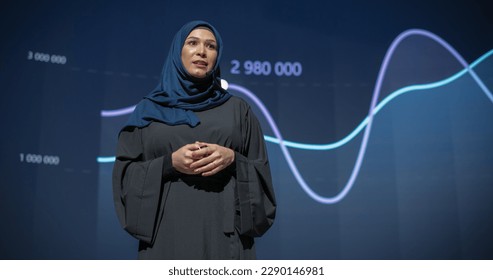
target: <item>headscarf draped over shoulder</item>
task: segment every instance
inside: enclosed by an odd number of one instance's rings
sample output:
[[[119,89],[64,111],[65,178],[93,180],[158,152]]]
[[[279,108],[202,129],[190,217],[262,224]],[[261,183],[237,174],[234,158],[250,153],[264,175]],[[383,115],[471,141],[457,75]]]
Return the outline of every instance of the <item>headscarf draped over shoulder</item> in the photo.
[[[220,69],[219,65],[221,60],[223,44],[220,35],[212,25],[204,21],[193,21],[186,24],[178,31],[173,40],[168,55],[164,64],[159,84],[154,90],[140,101],[123,129],[131,127],[144,127],[155,121],[171,125],[187,124],[192,127],[197,126],[200,122],[197,116],[194,112],[206,110],[220,105],[227,101],[231,96],[225,89],[221,88]],[[201,79],[191,76],[184,67],[181,58],[181,54],[182,48],[186,39],[191,32],[198,27],[205,27],[211,30],[216,39],[217,47],[217,59],[213,69],[206,77]]]

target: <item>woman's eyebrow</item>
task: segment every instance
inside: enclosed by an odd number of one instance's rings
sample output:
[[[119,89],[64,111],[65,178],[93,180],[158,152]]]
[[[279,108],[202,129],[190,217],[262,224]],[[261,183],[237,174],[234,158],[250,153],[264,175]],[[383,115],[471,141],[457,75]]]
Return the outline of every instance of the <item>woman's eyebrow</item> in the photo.
[[[193,36],[191,36],[186,39],[187,40],[192,39],[201,40],[200,38]],[[206,42],[217,42],[213,39],[205,39]]]

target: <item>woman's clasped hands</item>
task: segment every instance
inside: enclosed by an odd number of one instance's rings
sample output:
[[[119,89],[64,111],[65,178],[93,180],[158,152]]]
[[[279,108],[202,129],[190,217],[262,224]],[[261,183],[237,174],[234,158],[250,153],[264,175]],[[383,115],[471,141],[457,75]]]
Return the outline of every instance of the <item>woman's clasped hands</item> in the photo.
[[[197,142],[185,145],[172,153],[172,163],[174,168],[179,172],[190,175],[195,175],[210,176],[216,174],[230,165],[234,162],[234,151],[228,148],[215,144],[200,142]]]

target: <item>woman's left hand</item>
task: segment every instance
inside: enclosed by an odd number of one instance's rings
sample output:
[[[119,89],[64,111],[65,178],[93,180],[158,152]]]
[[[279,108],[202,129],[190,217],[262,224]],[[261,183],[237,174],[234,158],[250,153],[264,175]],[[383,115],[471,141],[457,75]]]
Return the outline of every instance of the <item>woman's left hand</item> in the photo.
[[[203,142],[196,142],[201,148],[197,150],[193,151],[192,157],[197,158],[202,158],[197,160],[190,164],[190,168],[194,170],[194,172],[203,176],[210,176],[215,174],[226,168],[234,162],[235,154],[233,150],[216,144],[212,144]]]

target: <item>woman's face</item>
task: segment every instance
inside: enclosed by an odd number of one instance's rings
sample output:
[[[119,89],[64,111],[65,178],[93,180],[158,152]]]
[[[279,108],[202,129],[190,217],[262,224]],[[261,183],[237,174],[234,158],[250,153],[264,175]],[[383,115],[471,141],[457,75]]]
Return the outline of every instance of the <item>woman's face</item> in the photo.
[[[217,44],[216,39],[212,32],[207,29],[201,28],[200,27],[193,30],[186,39],[181,54],[181,58],[183,65],[190,75],[197,78],[204,78],[213,68],[216,62],[217,56]]]

